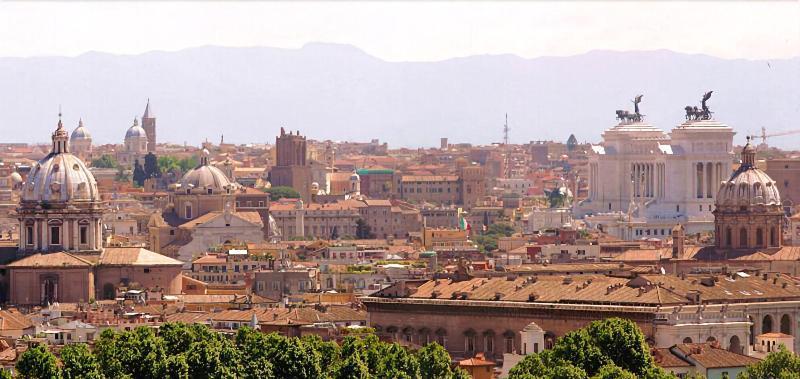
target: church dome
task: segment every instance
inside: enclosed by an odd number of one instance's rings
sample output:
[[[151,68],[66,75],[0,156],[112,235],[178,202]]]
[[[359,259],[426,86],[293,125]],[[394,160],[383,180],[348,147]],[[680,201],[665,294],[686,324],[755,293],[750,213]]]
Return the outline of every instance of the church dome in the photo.
[[[749,138],[747,143],[743,149],[742,154],[742,163],[738,170],[726,181],[722,183],[717,196],[717,206],[739,206],[762,205],[781,205],[780,195],[775,181],[770,178],[765,172],[757,168],[755,162],[755,149],[750,143]]]
[[[22,192],[22,202],[64,202],[79,201],[92,202],[100,200],[95,178],[85,165],[81,159],[69,153],[67,132],[63,127],[61,120],[59,120],[58,126],[52,137],[53,145],[51,153],[35,164],[28,176]]]
[[[195,168],[187,172],[181,180],[181,188],[186,189],[201,188],[206,190],[210,189],[215,192],[221,192],[236,188],[237,184],[233,182],[225,175],[223,171],[216,167],[209,164],[209,154],[208,150],[204,149],[201,158],[201,163]]]
[[[73,141],[91,139],[91,136],[88,130],[84,126],[82,120],[80,120],[78,126],[72,133],[69,141]]]
[[[145,137],[146,139],[146,132],[139,124],[138,119],[134,119],[134,123],[133,124],[127,131],[125,137],[126,140],[130,138],[134,138]]]

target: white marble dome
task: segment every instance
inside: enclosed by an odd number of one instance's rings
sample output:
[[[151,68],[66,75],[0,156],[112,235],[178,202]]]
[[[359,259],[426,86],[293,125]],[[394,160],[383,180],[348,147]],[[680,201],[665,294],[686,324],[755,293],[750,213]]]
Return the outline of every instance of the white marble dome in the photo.
[[[138,138],[142,137],[146,138],[146,132],[139,124],[138,119],[134,119],[134,123],[133,124],[127,131],[125,137],[126,140],[130,138]]]
[[[81,159],[69,153],[67,138],[67,133],[59,120],[58,128],[53,134],[53,151],[34,165],[23,186],[22,195],[22,202],[72,202],[76,201],[87,202],[100,201],[96,180]]]
[[[739,206],[762,205],[781,205],[780,195],[775,181],[770,178],[765,172],[757,168],[755,164],[755,150],[748,142],[744,148],[742,154],[743,161],[739,169],[728,180],[723,182],[719,190],[717,197],[717,206]]]
[[[205,190],[212,189],[212,193],[232,191],[238,187],[236,183],[231,181],[224,173],[223,171],[216,167],[209,164],[209,152],[204,149],[201,158],[201,163],[195,168],[188,171],[181,180],[180,188],[183,190],[190,189],[201,189]]]
[[[80,120],[78,126],[72,133],[69,141],[73,141],[91,139],[91,136],[87,128],[84,127],[82,120]]]
[[[730,180],[726,181],[722,184],[718,193],[717,200],[719,205],[781,205],[780,195],[774,181],[764,172],[755,168],[738,170]]]

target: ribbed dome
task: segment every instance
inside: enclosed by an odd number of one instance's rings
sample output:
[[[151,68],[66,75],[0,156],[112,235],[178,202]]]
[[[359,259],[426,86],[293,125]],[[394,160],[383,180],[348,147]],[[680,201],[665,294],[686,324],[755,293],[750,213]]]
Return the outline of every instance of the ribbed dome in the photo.
[[[717,196],[717,206],[777,205],[781,205],[780,195],[775,182],[764,172],[756,167],[755,162],[755,149],[750,145],[749,140],[743,149],[742,156],[743,162],[739,169],[732,175],[730,179],[724,182],[721,186]]]
[[[733,206],[752,205],[780,205],[781,202],[779,193],[774,181],[764,172],[756,168],[750,168],[743,170],[738,170],[731,179],[723,183],[718,193],[717,200],[718,205],[729,205]]]
[[[130,138],[143,137],[147,138],[146,137],[146,132],[140,125],[139,127],[138,119],[134,119],[134,123],[133,124],[127,131],[125,137],[126,140]]]
[[[87,128],[84,127],[82,120],[80,120],[78,126],[72,133],[70,139],[72,141],[80,140],[91,139],[91,136]]]
[[[100,201],[95,178],[80,159],[69,153],[68,146],[67,133],[59,119],[58,128],[53,134],[53,151],[37,163],[30,172],[22,192],[22,202],[41,202]]]
[[[204,149],[200,165],[186,173],[181,180],[181,189],[189,189],[194,188],[211,189],[215,192],[220,191],[232,190],[239,186],[235,183],[231,182],[229,178],[220,169],[209,164],[209,153]]]

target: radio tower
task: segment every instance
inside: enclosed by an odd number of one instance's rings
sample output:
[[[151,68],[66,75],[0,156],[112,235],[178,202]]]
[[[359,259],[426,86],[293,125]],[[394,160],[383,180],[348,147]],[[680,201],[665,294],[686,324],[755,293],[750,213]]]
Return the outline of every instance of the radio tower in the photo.
[[[507,112],[505,115],[505,121],[503,129],[503,143],[504,165],[504,174],[505,178],[510,178],[511,176],[510,160],[509,141],[509,130]]]

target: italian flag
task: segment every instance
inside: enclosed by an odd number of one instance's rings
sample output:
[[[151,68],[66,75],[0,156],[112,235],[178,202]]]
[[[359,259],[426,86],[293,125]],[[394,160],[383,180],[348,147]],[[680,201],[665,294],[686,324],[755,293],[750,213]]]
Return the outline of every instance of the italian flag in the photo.
[[[471,230],[471,226],[470,225],[464,217],[460,217],[459,222],[459,227],[461,230],[465,230],[469,231]]]

